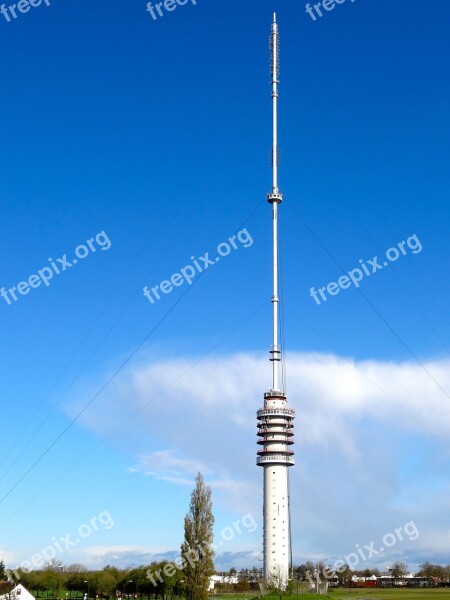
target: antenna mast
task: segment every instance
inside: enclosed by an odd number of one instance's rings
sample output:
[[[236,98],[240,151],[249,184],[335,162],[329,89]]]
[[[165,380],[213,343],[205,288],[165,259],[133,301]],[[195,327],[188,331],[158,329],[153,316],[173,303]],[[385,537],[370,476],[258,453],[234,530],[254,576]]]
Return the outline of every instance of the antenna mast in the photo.
[[[282,391],[280,382],[281,348],[279,345],[279,302],[278,289],[279,285],[278,258],[278,204],[282,202],[282,195],[279,190],[278,185],[278,95],[279,73],[279,38],[278,25],[276,21],[276,15],[274,12],[270,39],[272,88],[273,120],[272,172],[272,190],[268,195],[268,202],[272,204],[273,222],[273,293],[272,297],[273,315],[273,339],[272,348],[270,352],[270,359],[273,365],[273,376],[272,389]]]
[[[278,188],[278,167],[277,112],[279,68],[279,48],[278,25],[274,14],[270,37],[271,59],[271,76],[273,112],[273,130],[272,169],[273,173],[272,190],[267,196],[268,202],[272,204],[273,222],[273,343],[270,353],[273,369],[272,387],[264,393],[264,407],[257,411],[258,429],[257,433],[259,449],[257,455],[256,463],[264,469],[263,489],[264,499],[263,511],[264,523],[263,538],[264,578],[269,585],[275,581],[280,589],[286,589],[289,578],[289,567],[291,562],[289,481],[288,468],[295,464],[293,445],[295,411],[288,406],[284,384],[280,377],[281,357],[281,349],[279,345],[278,249],[278,206],[282,201],[282,195]]]

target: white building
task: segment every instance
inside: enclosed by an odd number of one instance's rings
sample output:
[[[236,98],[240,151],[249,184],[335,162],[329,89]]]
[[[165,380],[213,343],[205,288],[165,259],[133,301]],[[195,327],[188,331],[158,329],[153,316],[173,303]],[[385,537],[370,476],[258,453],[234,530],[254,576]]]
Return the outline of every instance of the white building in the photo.
[[[18,584],[12,589],[10,593],[0,596],[0,600],[35,600],[34,596],[21,584]]]
[[[209,584],[208,591],[212,591],[214,588],[216,583],[235,584],[239,583],[238,582],[238,576],[239,575],[236,574],[232,575],[214,575],[210,577],[210,581]]]

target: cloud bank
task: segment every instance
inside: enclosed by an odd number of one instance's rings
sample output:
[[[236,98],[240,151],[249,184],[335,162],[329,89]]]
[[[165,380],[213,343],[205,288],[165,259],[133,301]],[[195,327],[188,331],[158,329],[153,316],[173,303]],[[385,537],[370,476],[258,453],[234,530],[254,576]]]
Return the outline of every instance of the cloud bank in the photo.
[[[450,550],[450,493],[447,474],[450,451],[450,402],[420,367],[409,362],[356,361],[334,355],[295,353],[287,356],[288,401],[296,410],[296,466],[290,471],[294,554],[297,559],[339,557],[353,551],[356,545],[381,540],[384,534],[413,519],[421,533],[416,541],[405,540],[391,551],[390,557],[407,557],[412,564],[425,555],[430,560]],[[196,472],[202,471],[213,489],[216,504],[223,510],[238,514],[261,512],[261,470],[255,466],[256,439],[255,412],[260,407],[270,374],[266,358],[258,354],[241,353],[202,361],[194,365],[184,358],[151,362],[130,368],[117,379],[84,417],[84,425],[102,437],[124,421],[132,419],[122,428],[135,458],[129,469],[131,476],[148,476],[174,485],[191,486]],[[450,390],[450,360],[437,360],[426,363],[426,367],[444,389]],[[73,402],[69,409],[73,414],[79,407]]]

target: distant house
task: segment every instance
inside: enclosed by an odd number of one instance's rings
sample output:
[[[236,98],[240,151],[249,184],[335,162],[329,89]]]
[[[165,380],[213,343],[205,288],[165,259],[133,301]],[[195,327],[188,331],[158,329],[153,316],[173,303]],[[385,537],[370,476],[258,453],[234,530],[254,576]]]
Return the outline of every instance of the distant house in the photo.
[[[208,591],[213,591],[216,583],[237,584],[238,582],[238,575],[236,574],[234,575],[214,575],[210,577],[210,579]]]
[[[34,596],[21,584],[18,584],[7,594],[0,596],[0,600],[35,600]]]
[[[351,579],[352,585],[356,587],[376,587],[377,585],[377,576],[373,575],[369,577],[361,577],[354,575],[353,575]]]

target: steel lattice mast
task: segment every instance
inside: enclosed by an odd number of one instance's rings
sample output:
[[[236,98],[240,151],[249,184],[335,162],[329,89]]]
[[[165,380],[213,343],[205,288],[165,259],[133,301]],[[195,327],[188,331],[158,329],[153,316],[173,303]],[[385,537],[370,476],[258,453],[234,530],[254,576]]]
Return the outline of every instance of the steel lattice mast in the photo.
[[[264,470],[264,527],[263,540],[264,574],[265,580],[282,588],[286,587],[289,576],[290,559],[290,537],[289,477],[288,470],[295,462],[292,449],[294,410],[287,407],[287,397],[280,373],[282,358],[282,351],[279,341],[279,315],[280,311],[278,255],[278,206],[282,201],[282,195],[278,186],[278,97],[279,71],[279,36],[275,13],[270,37],[271,59],[273,122],[272,171],[272,191],[267,195],[268,202],[272,205],[273,229],[273,293],[272,297],[273,315],[273,340],[270,355],[273,373],[272,386],[264,395],[264,408],[257,412],[258,426],[258,444],[262,447],[257,453],[257,465],[262,466]]]

